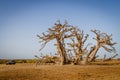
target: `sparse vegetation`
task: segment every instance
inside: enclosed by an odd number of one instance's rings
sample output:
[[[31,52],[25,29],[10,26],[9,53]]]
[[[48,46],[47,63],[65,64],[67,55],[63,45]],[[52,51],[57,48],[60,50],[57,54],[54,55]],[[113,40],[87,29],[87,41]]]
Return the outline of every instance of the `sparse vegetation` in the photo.
[[[36,61],[36,59],[15,59],[13,60],[17,63],[35,63]],[[6,62],[7,62],[11,59],[0,59],[0,64],[6,64]]]
[[[92,80],[119,80],[120,78],[120,61],[116,61],[118,60],[114,61],[113,62],[109,61],[105,62],[107,64],[101,65],[101,64],[105,63],[103,62],[95,63],[91,65],[67,65],[63,66],[53,65],[41,65],[36,67],[35,64],[31,63],[25,63],[23,64],[19,63],[15,65],[10,65],[0,64],[0,80],[64,80],[62,79],[67,80],[89,80],[87,79]],[[114,66],[113,63],[114,62]]]

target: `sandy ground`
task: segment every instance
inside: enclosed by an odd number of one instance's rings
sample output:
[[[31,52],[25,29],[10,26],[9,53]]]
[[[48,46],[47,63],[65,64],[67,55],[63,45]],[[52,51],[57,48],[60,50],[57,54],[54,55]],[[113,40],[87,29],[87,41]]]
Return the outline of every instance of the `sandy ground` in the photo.
[[[10,65],[0,64],[0,80],[120,80],[120,64],[116,65],[66,65],[62,66],[56,65],[40,65],[36,67],[35,64],[22,64]]]

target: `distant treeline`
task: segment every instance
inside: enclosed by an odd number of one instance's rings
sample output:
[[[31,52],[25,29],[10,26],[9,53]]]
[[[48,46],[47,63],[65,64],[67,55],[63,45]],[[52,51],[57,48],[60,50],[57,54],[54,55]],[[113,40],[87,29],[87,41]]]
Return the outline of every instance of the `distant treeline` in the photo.
[[[59,61],[59,59],[57,58],[52,59],[54,58],[50,59],[52,58],[42,59],[44,58],[40,59],[0,59],[0,64],[6,64],[8,61],[13,60],[17,63],[35,63],[39,61],[41,63],[55,63]],[[120,61],[120,58],[116,59],[115,59],[109,60],[113,62],[116,61]],[[96,62],[100,62],[104,60],[100,59],[96,59],[95,63]],[[92,62],[92,64],[93,64],[93,63]]]
[[[36,63],[36,59],[0,59],[0,64],[6,64],[8,61],[13,60],[17,63]]]

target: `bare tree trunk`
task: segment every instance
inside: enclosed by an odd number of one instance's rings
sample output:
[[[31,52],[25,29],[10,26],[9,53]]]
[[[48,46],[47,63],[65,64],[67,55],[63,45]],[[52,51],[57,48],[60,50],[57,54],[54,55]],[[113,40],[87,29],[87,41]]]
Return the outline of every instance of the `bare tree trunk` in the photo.
[[[95,56],[100,47],[98,44],[96,47],[95,45],[91,52],[89,56],[88,61],[89,62],[93,61],[95,58]]]
[[[64,55],[61,56],[61,61],[60,65],[62,65],[66,64],[66,56]]]
[[[66,52],[64,47],[62,43],[58,40],[57,41],[58,51],[60,55],[61,59],[60,57],[61,61],[60,65],[61,64],[62,65],[66,64],[67,61],[66,56]]]
[[[83,63],[83,64],[87,64],[88,62],[88,60],[90,53],[88,53]]]

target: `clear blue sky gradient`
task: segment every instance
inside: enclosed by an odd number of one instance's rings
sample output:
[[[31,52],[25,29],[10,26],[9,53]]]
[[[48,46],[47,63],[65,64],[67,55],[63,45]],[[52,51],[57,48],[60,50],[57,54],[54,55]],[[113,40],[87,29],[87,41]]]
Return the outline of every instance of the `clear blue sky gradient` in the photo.
[[[89,30],[93,29],[98,29],[104,32],[111,34],[113,34],[113,41],[115,41],[119,44],[115,45],[117,52],[119,55],[118,57],[120,57],[120,9],[120,1],[118,0],[0,0],[0,59],[7,58],[11,59],[22,58],[34,58],[34,55],[40,55],[39,49],[40,49],[39,39],[35,36],[38,34],[42,34],[40,33],[47,31],[48,28],[54,26],[54,23],[59,19],[63,23],[66,19],[70,25],[78,26],[79,28],[84,30],[84,31],[90,35],[88,42],[96,43],[95,42],[91,37],[96,36]],[[41,51],[46,54],[52,52],[50,53],[55,53],[56,51],[56,47],[54,47],[52,42],[51,42]],[[107,52],[101,49],[100,49],[98,53],[101,57],[102,57],[104,53],[105,55]],[[110,53],[106,55],[112,55]]]

